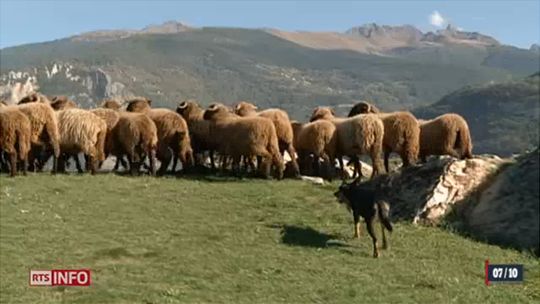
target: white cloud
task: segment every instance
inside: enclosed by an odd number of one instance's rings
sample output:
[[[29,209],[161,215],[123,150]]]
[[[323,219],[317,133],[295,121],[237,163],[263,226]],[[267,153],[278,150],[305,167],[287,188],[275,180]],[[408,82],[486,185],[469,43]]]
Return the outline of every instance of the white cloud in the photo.
[[[439,27],[443,27],[447,22],[447,21],[438,11],[434,11],[429,17],[430,23],[434,26]]]

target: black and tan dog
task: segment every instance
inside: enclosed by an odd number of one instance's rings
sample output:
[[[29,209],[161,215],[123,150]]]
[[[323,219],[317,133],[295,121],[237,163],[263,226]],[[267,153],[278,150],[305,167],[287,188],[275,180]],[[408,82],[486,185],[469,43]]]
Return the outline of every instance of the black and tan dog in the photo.
[[[389,204],[383,200],[377,198],[375,189],[364,185],[359,184],[358,180],[348,184],[344,182],[334,194],[340,203],[344,203],[351,212],[352,210],[355,228],[354,237],[360,238],[360,224],[359,220],[360,216],[365,219],[367,230],[372,239],[374,248],[374,256],[375,258],[379,256],[379,252],[377,244],[377,239],[374,228],[375,221],[378,217],[381,224],[382,235],[383,239],[383,249],[387,249],[388,245],[385,234],[385,227],[390,233],[393,229],[389,217]]]

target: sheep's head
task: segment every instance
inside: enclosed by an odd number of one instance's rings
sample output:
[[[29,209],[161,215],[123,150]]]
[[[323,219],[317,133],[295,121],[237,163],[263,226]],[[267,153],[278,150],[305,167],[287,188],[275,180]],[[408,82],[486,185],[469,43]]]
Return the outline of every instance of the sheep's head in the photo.
[[[354,105],[352,109],[350,111],[347,117],[351,117],[360,114],[375,113],[379,113],[379,112],[378,108],[371,104],[365,101],[363,101]]]
[[[313,110],[310,120],[310,122],[312,122],[318,120],[328,120],[334,118],[335,114],[334,110],[328,107],[318,107]]]
[[[221,119],[230,115],[230,109],[222,104],[216,103],[212,103],[205,111],[203,117],[203,119],[208,120],[216,120]]]
[[[256,114],[256,109],[257,111],[258,107],[251,103],[245,101],[241,101],[235,106],[234,111],[237,115],[241,116],[245,116],[252,115]]]
[[[102,108],[106,108],[114,110],[120,110],[121,106],[121,105],[118,101],[111,99],[103,101],[103,102],[101,106]]]
[[[291,125],[293,132],[294,137],[296,137],[298,135],[299,131],[302,127],[303,124],[297,121],[291,121]]]
[[[179,103],[176,109],[176,112],[185,118],[187,118],[191,115],[203,111],[197,103],[196,101],[190,100],[189,100]]]
[[[30,94],[22,98],[18,103],[19,104],[21,104],[33,102],[38,102],[47,103],[49,102],[47,97],[45,95],[35,92],[34,93],[30,93]]]
[[[76,103],[68,98],[67,96],[56,96],[52,98],[52,100],[51,105],[54,110],[62,110],[66,109],[77,108],[78,107]]]
[[[151,104],[152,102],[150,99],[142,97],[143,98],[139,97],[131,100],[127,102],[127,105],[126,110],[130,112],[143,112],[147,111],[151,108]]]

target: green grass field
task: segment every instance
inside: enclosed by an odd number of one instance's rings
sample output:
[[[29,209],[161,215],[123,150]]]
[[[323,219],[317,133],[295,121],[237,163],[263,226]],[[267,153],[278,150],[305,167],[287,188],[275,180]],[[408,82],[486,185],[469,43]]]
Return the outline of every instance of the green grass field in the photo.
[[[390,239],[391,248],[378,259],[371,258],[371,242],[364,228],[361,240],[353,240],[352,216],[331,196],[335,186],[316,186],[300,181],[280,181],[220,179],[131,178],[112,175],[55,176],[42,174],[13,178],[0,176],[0,303],[292,303],[450,303],[527,303],[540,301],[540,261],[529,254],[476,242],[438,228],[417,227],[407,223],[396,223],[394,232]],[[91,287],[28,287],[28,269],[91,268],[93,283]],[[525,284],[484,286],[484,259],[497,263],[525,263]]]

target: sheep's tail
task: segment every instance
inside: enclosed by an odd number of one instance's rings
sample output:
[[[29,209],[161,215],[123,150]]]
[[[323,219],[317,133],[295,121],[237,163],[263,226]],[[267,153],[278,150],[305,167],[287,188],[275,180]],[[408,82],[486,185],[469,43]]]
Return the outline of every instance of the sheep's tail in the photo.
[[[282,157],[279,148],[279,143],[275,129],[272,124],[272,129],[274,129],[274,132],[270,132],[270,137],[268,143],[267,149],[271,156],[272,160],[272,162],[276,168],[278,172],[278,177],[280,180],[283,176],[284,166]]]
[[[458,141],[459,143],[459,148],[461,153],[460,153],[462,158],[472,158],[472,142],[469,130],[467,125],[464,126],[464,127],[459,130],[458,129],[456,140],[456,146],[458,146]]]
[[[59,144],[60,138],[58,130],[58,126],[56,122],[56,120],[51,121],[47,122],[45,127],[50,141],[50,143],[53,149],[55,158],[58,158],[60,154],[60,149]]]
[[[25,129],[18,128],[14,131],[16,132],[16,137],[18,149],[18,156],[20,160],[22,160],[27,159],[29,151],[30,151],[30,131],[29,129],[25,130]]]
[[[389,207],[388,203],[379,200],[378,202],[377,200],[378,213],[379,219],[386,229],[392,233],[393,229],[391,222],[389,218]]]
[[[96,149],[97,151],[96,158],[99,162],[103,162],[105,159],[105,144],[107,133],[107,128],[105,127],[100,130],[97,136]]]
[[[408,165],[414,165],[417,161],[419,156],[420,144],[420,129],[418,125],[409,124],[405,130],[403,134],[404,143],[403,146],[403,153],[405,154]]]

